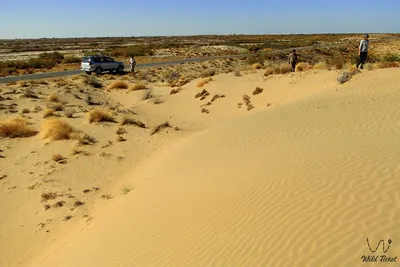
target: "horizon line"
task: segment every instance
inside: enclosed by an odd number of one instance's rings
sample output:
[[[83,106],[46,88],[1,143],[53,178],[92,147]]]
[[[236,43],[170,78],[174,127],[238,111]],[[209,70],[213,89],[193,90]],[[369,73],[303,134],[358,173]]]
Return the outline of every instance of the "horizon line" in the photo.
[[[84,39],[89,38],[93,39],[110,38],[150,38],[165,37],[163,38],[172,37],[184,37],[219,36],[269,36],[267,35],[274,36],[280,36],[303,35],[355,35],[359,34],[361,35],[366,33],[362,32],[316,32],[314,33],[266,33],[252,34],[240,33],[218,34],[201,34],[185,35],[187,34],[179,35],[154,35],[132,36],[87,36],[77,37],[79,36],[71,37],[72,36],[64,37],[27,37],[5,38],[0,38],[0,40],[30,40],[51,39]],[[369,34],[400,34],[400,32],[369,32]]]

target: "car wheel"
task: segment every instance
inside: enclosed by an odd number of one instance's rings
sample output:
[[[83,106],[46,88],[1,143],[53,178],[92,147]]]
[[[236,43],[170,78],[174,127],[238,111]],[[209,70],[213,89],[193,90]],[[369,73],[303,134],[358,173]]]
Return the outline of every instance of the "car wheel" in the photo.
[[[102,69],[98,67],[98,68],[95,69],[96,74],[99,75],[102,73]]]
[[[119,65],[117,70],[119,74],[120,72],[120,74],[123,73],[124,69],[125,68],[121,65]]]
[[[90,71],[85,71],[86,74],[91,75],[93,73]]]

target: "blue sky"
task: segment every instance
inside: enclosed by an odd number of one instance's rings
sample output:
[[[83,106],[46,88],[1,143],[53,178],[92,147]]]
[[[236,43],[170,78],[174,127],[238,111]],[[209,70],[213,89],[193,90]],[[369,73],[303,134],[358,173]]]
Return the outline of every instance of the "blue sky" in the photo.
[[[9,38],[74,37],[133,36],[178,35],[225,34],[261,34],[275,33],[279,34],[294,33],[329,33],[400,32],[399,0],[304,0],[300,1],[274,0],[170,0],[100,0],[94,1],[70,0],[0,0],[0,39]]]

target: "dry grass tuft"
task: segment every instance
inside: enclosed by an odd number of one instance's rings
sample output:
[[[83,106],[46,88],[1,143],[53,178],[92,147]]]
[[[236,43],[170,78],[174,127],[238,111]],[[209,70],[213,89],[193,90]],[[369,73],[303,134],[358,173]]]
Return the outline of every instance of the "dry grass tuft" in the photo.
[[[204,88],[202,91],[196,94],[194,98],[201,98],[199,99],[203,100],[208,96],[211,94],[206,90]]]
[[[40,99],[34,91],[30,89],[25,89],[22,95],[23,98],[25,98]]]
[[[109,84],[106,88],[106,90],[121,89],[127,89],[129,88],[129,84],[127,82],[119,80],[118,80],[111,82],[111,84]]]
[[[101,198],[106,199],[108,200],[113,198],[114,197],[110,194],[105,194],[101,196]]]
[[[268,67],[265,69],[264,76],[268,76],[274,74],[274,68],[272,67]]]
[[[206,70],[201,73],[201,77],[206,78],[212,76],[214,76],[216,74],[216,70],[214,69],[210,69]]]
[[[15,118],[10,120],[4,121],[0,121],[0,137],[7,138],[18,138],[29,137],[33,136],[37,134],[37,131],[34,130],[29,127],[28,128],[28,124],[26,120],[22,118]]]
[[[288,73],[292,71],[290,65],[285,63],[281,63],[278,68],[276,68],[274,73],[284,74]]]
[[[75,110],[71,109],[68,109],[64,111],[64,116],[68,118],[73,118],[75,113]]]
[[[50,117],[55,116],[54,112],[56,112],[52,109],[47,109],[44,111],[43,118],[47,118]]]
[[[321,62],[323,61],[319,62],[313,66],[313,69],[319,69],[323,70],[324,69],[328,69],[328,64],[327,66],[326,62]]]
[[[147,89],[147,86],[143,84],[136,84],[129,86],[129,90],[128,88],[129,91],[134,91],[143,90]]]
[[[209,114],[209,110],[203,107],[202,106],[201,111],[202,113]]]
[[[127,134],[127,132],[125,128],[121,127],[119,127],[116,132],[117,135],[120,135]]]
[[[248,111],[254,108],[254,106],[252,105],[250,96],[246,95],[244,95],[242,96],[243,102],[244,102],[246,106]]]
[[[47,96],[47,101],[50,102],[58,102],[56,103],[60,102],[60,99],[58,95],[54,93],[51,94]]]
[[[84,81],[84,83],[92,86],[95,88],[99,88],[103,87],[102,83],[99,82],[95,77],[91,76],[85,76]]]
[[[143,94],[141,97],[141,100],[144,101],[152,98],[156,96],[155,95],[152,89],[147,89]]]
[[[313,66],[307,63],[301,62],[297,64],[296,67],[296,71],[299,72],[306,71],[312,69]]]
[[[209,77],[208,78],[201,80],[197,83],[197,86],[198,88],[203,87],[203,86],[213,80],[211,79],[213,78]]]
[[[241,76],[241,74],[240,70],[235,70],[234,72],[234,76],[239,77]]]
[[[182,92],[182,88],[176,88],[178,89],[173,89],[170,91],[170,95],[176,94],[180,92],[181,90]]]
[[[74,155],[82,155],[80,154],[87,156],[91,155],[90,154],[89,152],[82,150],[76,147],[72,148],[71,154]]]
[[[84,136],[80,138],[79,137],[78,143],[81,145],[89,145],[97,143],[97,140],[93,137],[87,134],[84,134]]]
[[[41,201],[43,202],[47,202],[49,200],[53,200],[57,198],[58,196],[58,194],[54,192],[45,192],[41,194]]]
[[[150,135],[153,135],[157,133],[166,128],[172,128],[172,127],[169,122],[165,122],[159,125],[151,131]]]
[[[97,108],[98,109],[91,110],[88,114],[89,121],[90,123],[97,122],[114,122],[115,124],[116,120],[115,119],[109,111],[103,109]]]
[[[378,68],[396,68],[400,66],[400,63],[398,62],[392,62],[384,61],[386,62],[381,62],[375,63],[375,67]]]
[[[138,120],[137,120],[134,118],[126,116],[124,116],[120,122],[120,125],[135,125],[141,128],[146,128],[146,125],[142,122]]]
[[[54,103],[49,105],[48,104],[48,108],[53,109],[55,111],[63,111],[64,109],[64,105],[60,103]]]
[[[127,140],[121,135],[117,135],[117,142],[124,142]]]
[[[76,201],[75,202],[73,206],[75,208],[82,206],[86,203],[83,202],[78,200]]]
[[[60,154],[55,154],[52,156],[52,160],[57,163],[61,164],[65,164],[67,163],[67,159],[65,158]]]
[[[261,63],[255,63],[252,65],[252,69],[255,70],[261,69],[263,67]]]
[[[21,110],[21,114],[27,114],[32,112],[27,108],[25,108]]]
[[[263,91],[263,89],[259,87],[255,87],[257,88],[253,91],[253,95],[257,95],[262,93]]]
[[[73,128],[67,123],[64,121],[58,119],[58,118],[53,117],[48,119],[47,119],[42,123],[41,128],[41,132],[40,132],[42,139],[48,139],[52,141],[73,139],[71,138],[75,136],[73,135],[75,132]]]
[[[338,61],[334,63],[335,67],[336,70],[340,70],[343,69],[344,65],[344,62],[342,61]]]

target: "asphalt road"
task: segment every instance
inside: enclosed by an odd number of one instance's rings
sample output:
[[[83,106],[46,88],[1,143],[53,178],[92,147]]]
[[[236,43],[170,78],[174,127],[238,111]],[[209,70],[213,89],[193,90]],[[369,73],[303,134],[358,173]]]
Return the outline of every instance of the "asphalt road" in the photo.
[[[76,75],[84,72],[79,69],[77,70],[71,70],[65,71],[44,73],[27,75],[16,76],[0,77],[0,84],[19,81],[24,80],[31,80],[47,78],[53,78],[67,76]],[[158,66],[173,65],[183,64],[193,62],[199,62],[203,61],[221,59],[242,57],[252,55],[250,54],[241,54],[239,55],[229,55],[208,57],[198,58],[191,58],[180,60],[157,62],[138,64],[135,66],[138,68],[154,67]],[[304,47],[300,47],[294,48],[299,51],[310,50],[316,48],[320,48],[335,47],[342,46],[342,44],[332,44],[328,45],[320,45]],[[273,51],[263,52],[261,53],[271,54],[283,52],[289,52],[293,49],[289,49],[279,50]]]

